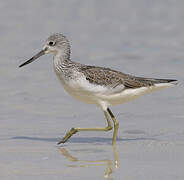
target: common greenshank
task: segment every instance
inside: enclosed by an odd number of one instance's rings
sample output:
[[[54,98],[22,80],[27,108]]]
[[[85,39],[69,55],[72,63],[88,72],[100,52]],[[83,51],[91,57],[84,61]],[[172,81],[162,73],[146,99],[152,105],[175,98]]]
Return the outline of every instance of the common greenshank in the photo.
[[[54,56],[53,60],[54,68],[56,74],[64,88],[70,95],[78,100],[91,104],[95,104],[99,106],[103,111],[107,122],[107,126],[99,128],[71,128],[66,134],[61,141],[57,144],[64,143],[74,134],[80,131],[108,131],[113,128],[109,116],[110,116],[114,124],[114,128],[112,144],[115,144],[119,125],[114,115],[108,106],[124,103],[130,101],[139,97],[140,96],[150,92],[164,88],[173,86],[177,84],[176,81],[178,80],[170,79],[161,79],[138,77],[130,75],[114,70],[108,68],[102,67],[91,66],[85,65],[71,61],[70,54],[70,46],[69,42],[65,36],[59,33],[51,35],[47,40],[42,50],[30,59],[18,67],[21,67],[32,62],[41,56],[45,54],[52,53]]]

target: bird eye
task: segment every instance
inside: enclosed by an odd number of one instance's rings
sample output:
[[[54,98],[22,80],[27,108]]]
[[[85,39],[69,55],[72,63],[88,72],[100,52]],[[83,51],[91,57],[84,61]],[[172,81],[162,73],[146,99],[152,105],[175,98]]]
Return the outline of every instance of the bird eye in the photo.
[[[51,41],[49,43],[50,46],[54,46],[55,44],[55,42]]]

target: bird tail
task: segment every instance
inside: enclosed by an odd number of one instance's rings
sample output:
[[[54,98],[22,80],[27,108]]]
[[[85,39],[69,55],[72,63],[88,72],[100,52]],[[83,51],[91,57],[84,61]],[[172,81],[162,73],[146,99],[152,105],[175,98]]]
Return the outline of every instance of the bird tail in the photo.
[[[165,83],[169,83],[175,85],[179,84],[178,83],[177,81],[179,80],[171,79],[154,79],[155,83],[156,84]]]

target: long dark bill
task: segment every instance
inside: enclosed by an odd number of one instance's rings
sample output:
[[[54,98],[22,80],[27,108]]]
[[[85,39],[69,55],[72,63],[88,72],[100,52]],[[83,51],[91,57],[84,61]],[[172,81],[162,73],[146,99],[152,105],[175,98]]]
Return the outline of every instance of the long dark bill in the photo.
[[[21,67],[30,63],[34,61],[41,56],[45,54],[45,50],[46,49],[42,50],[30,59],[19,66],[20,67]]]

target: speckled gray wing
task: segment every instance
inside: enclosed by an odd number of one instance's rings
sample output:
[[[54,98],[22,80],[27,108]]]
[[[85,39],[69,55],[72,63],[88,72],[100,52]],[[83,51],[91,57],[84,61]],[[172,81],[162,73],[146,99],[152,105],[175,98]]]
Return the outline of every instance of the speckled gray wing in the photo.
[[[118,86],[122,86],[122,85],[126,88],[135,88],[153,86],[154,84],[163,83],[168,83],[177,80],[167,79],[156,79],[150,78],[136,77],[131,75],[125,74],[121,72],[117,71],[107,68],[98,67],[92,66],[84,66],[80,68],[81,72],[86,76],[86,80],[87,80],[91,83],[99,85],[109,86],[113,88],[115,88]]]

